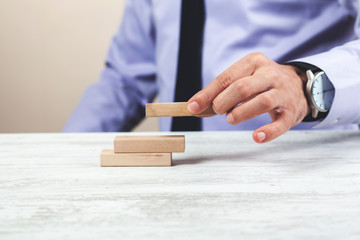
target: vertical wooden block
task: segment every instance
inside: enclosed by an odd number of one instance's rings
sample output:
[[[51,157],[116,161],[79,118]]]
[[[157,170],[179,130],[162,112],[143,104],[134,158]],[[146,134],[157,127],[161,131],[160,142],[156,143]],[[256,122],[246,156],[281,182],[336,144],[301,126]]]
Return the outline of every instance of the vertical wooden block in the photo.
[[[134,166],[132,167],[149,166],[171,166],[172,162],[172,153],[116,153],[111,149],[105,149],[101,152],[100,163],[101,167],[123,167],[127,166],[129,167]]]
[[[114,152],[117,153],[158,153],[181,152],[185,151],[185,135],[163,135],[161,136],[119,136],[115,137],[114,142]]]

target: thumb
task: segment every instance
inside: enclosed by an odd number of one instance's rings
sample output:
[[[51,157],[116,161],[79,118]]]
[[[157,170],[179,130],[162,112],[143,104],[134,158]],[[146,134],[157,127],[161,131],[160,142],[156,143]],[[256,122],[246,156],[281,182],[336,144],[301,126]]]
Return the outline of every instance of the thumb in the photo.
[[[197,93],[191,98],[189,99],[187,109],[188,107],[189,112],[193,114],[197,114],[202,112],[209,108],[212,104],[213,97],[209,97],[207,94],[207,89],[205,88]]]

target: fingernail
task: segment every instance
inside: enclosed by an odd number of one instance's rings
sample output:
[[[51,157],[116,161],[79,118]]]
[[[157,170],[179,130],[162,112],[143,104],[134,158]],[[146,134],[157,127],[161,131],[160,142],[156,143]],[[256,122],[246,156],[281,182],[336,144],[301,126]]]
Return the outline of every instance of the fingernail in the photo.
[[[196,101],[192,101],[194,102],[189,103],[187,107],[190,112],[193,113],[197,113],[199,110],[199,106],[197,102]]]
[[[266,134],[263,132],[258,132],[257,135],[258,140],[261,142],[265,140],[266,138]]]
[[[230,113],[226,115],[226,120],[231,124],[235,123],[234,122],[234,119],[232,113]]]
[[[213,108],[213,111],[218,115],[223,115],[221,114],[220,113],[216,111],[217,110]]]

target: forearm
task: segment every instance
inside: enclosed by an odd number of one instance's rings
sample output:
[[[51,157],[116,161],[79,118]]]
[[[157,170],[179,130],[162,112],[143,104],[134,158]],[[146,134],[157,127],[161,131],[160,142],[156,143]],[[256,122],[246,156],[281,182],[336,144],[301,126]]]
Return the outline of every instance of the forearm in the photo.
[[[64,129],[65,132],[97,132],[120,131],[130,131],[144,116],[144,105],[142,102],[142,96],[134,90],[131,89],[107,70],[104,70],[101,77],[101,80],[88,88],[84,94],[77,108],[72,116],[67,123]]]
[[[335,97],[331,108],[326,118],[314,127],[324,127],[334,125],[342,125],[354,123],[359,124],[360,122],[360,109],[357,107],[360,106],[360,80],[358,76],[360,76],[360,40],[356,40],[323,53],[295,60],[298,61],[305,62],[313,65],[323,70],[327,75],[335,88]]]

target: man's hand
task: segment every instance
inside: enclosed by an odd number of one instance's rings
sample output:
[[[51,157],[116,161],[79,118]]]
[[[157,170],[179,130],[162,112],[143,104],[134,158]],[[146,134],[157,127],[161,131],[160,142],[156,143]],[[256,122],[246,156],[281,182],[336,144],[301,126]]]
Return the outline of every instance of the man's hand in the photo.
[[[227,69],[217,77],[206,87],[193,96],[189,101],[188,108],[191,113],[195,114],[203,111],[212,104],[214,111],[221,115],[227,112],[226,119],[230,124],[235,125],[255,117],[264,113],[269,113],[273,122],[261,127],[254,131],[253,136],[254,141],[260,143],[264,143],[272,140],[286,132],[292,127],[300,123],[310,111],[304,92],[305,78],[304,73],[292,66],[278,64],[260,53],[253,53],[243,58]]]

